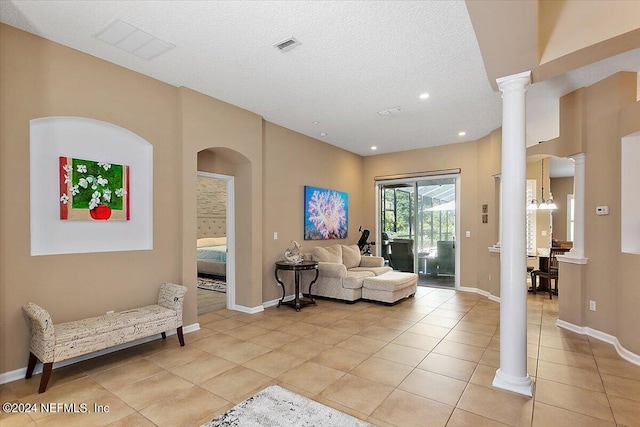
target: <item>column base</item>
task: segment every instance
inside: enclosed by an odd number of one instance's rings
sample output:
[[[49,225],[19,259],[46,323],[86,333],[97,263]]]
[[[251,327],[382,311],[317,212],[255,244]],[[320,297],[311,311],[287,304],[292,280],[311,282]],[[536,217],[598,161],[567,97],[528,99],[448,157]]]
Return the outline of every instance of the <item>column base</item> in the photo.
[[[499,388],[532,397],[533,395],[533,382],[528,374],[524,377],[516,377],[505,373],[498,369],[492,383],[493,386]]]

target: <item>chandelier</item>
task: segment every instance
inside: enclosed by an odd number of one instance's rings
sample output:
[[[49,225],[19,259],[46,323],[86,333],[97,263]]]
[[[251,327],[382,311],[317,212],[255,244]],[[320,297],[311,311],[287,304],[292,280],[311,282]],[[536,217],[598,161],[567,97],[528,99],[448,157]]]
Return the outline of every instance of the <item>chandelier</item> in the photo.
[[[527,208],[529,210],[556,210],[558,206],[554,203],[553,198],[551,191],[549,191],[549,199],[545,202],[544,195],[544,159],[542,159],[541,186],[541,202],[539,205],[536,199],[532,199]]]

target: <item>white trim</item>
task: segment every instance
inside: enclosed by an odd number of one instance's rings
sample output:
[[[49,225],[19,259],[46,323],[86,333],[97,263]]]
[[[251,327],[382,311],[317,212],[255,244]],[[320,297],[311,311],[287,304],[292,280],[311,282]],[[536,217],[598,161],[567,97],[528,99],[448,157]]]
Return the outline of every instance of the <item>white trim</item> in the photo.
[[[234,306],[233,310],[238,311],[249,314],[254,314],[259,313],[264,311],[264,306],[260,305],[261,306],[251,307],[247,307],[239,305],[234,305]]]
[[[490,292],[478,288],[466,287],[460,286],[458,290],[460,291],[467,292],[476,293],[486,297],[490,300],[495,302],[500,303],[500,298],[491,294]]]
[[[492,253],[500,253],[501,251],[500,247],[498,246],[490,246],[492,247],[488,247],[488,251]]]
[[[568,254],[562,255],[557,255],[556,258],[559,262],[563,262],[567,263],[585,265],[588,263],[588,258],[571,256],[570,252],[566,253]]]
[[[227,286],[226,299],[226,308],[230,310],[236,310],[246,312],[247,307],[236,306],[235,301],[236,290],[235,281],[235,219],[234,176],[220,174],[201,171],[197,171],[197,175],[202,177],[213,178],[226,181],[227,188],[226,189],[227,194],[226,207],[226,228],[227,250],[226,273],[226,282]]]
[[[280,300],[279,298],[272,300],[264,302],[263,302],[262,306],[263,308],[267,308],[275,306],[277,306]],[[283,301],[286,302],[290,301],[294,299],[294,295],[289,295],[285,297]]]
[[[583,327],[558,319],[555,325],[582,335],[586,335],[607,343],[613,345],[618,355],[627,361],[636,365],[640,366],[640,356],[628,350],[621,345],[617,337],[589,327]]]
[[[161,339],[160,334],[155,335],[112,347],[59,362],[54,363],[53,369],[59,368],[114,352],[141,344]],[[27,367],[23,367],[18,369],[0,374],[0,384],[11,382],[25,378]],[[201,328],[198,322],[187,326],[183,326],[183,333],[186,334],[197,331]],[[38,363],[33,373],[34,374],[38,374],[42,372],[42,364]],[[174,330],[165,332],[167,336],[176,335],[177,331]]]

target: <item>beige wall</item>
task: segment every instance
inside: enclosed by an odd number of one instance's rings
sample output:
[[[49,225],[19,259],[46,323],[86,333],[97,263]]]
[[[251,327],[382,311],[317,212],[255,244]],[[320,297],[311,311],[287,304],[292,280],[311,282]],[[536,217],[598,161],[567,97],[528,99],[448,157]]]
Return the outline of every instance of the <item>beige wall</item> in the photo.
[[[181,190],[180,159],[181,155],[176,88],[90,56],[0,24],[0,201],[0,369],[2,373],[26,366],[29,333],[20,307],[31,300],[49,310],[54,322],[62,322],[151,303],[157,300],[159,285],[165,281],[180,282],[181,212],[179,197]],[[148,141],[153,147],[153,201],[154,207],[153,250],[140,251],[39,256],[30,256],[29,181],[29,120],[48,116],[80,116],[109,122],[130,130]],[[184,317],[186,325],[195,321],[195,313]]]
[[[291,246],[291,241],[296,240],[302,247],[302,253],[309,253],[314,246],[324,246],[336,244],[355,244],[361,235],[357,231],[360,225],[367,225],[363,217],[362,184],[363,158],[357,155],[265,121],[264,134],[264,210],[263,234],[264,242],[262,255],[263,267],[263,301],[270,301],[282,296],[281,289],[274,279],[274,262],[282,260],[284,251]],[[304,189],[306,185],[341,191],[348,193],[348,237],[344,239],[322,240],[304,240]],[[288,279],[287,295],[293,294],[293,287]],[[278,240],[273,239],[273,232],[278,232]]]
[[[210,163],[200,161],[200,170],[235,176],[235,189],[236,267],[235,271],[236,287],[236,304],[249,308],[259,307],[262,302],[262,261],[260,255],[262,251],[262,175],[263,171],[262,120],[260,116],[186,88],[179,88],[179,99],[182,133],[182,283],[194,291],[197,272],[195,251],[196,231],[196,181],[198,165],[198,153],[203,150],[211,151]],[[195,322],[196,292],[192,292],[189,300],[185,299]]]

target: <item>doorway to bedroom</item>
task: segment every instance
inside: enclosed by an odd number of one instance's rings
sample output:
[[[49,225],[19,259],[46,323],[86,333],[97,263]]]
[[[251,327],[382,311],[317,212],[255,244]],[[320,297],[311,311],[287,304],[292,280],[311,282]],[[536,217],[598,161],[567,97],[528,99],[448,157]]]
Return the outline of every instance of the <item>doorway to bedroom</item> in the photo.
[[[234,180],[232,176],[199,171],[197,179],[197,295],[198,315],[222,310],[231,306],[230,301],[234,300],[234,234],[234,209],[233,196]]]

